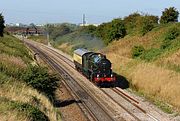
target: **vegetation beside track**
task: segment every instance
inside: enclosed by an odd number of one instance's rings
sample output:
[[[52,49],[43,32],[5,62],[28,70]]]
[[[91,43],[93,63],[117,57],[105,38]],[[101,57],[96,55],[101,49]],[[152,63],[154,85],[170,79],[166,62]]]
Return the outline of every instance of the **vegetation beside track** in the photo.
[[[126,77],[129,81],[131,88],[135,90],[152,101],[166,112],[171,113],[173,112],[173,109],[180,111],[180,102],[179,104],[180,96],[179,94],[180,90],[179,86],[180,78],[180,37],[179,35],[180,31],[180,23],[170,23],[168,24],[160,25],[156,27],[149,32],[145,36],[135,35],[129,35],[124,38],[117,41],[113,42],[106,48],[103,51],[111,61],[113,64],[113,70],[117,73]]]
[[[30,52],[21,41],[17,39],[12,36],[4,34],[4,37],[0,37],[0,114],[1,120],[18,120],[22,121],[26,120],[41,121],[53,121],[60,120],[60,114],[53,105],[54,92],[57,87],[58,80],[56,76],[49,74],[48,70],[44,67],[36,65],[30,65],[33,61],[32,57]]]
[[[69,24],[64,24],[56,26],[52,25],[47,26],[47,30],[49,31],[51,43],[57,48],[69,54],[72,54],[73,50],[80,47],[95,51],[100,51],[106,54],[113,64],[113,69],[116,73],[125,77],[129,80],[130,86],[132,89],[138,92],[151,100],[165,111],[171,113],[173,108],[180,111],[180,96],[179,94],[180,90],[179,86],[180,74],[180,23],[177,22],[179,13],[174,7],[170,7],[165,9],[162,13],[160,19],[156,16],[148,14],[141,14],[136,12],[129,15],[123,18],[114,19],[110,22],[103,23],[97,27],[93,26],[81,27]]]
[[[29,36],[28,39],[33,40],[37,42],[39,42],[47,45],[47,37],[44,35],[39,35],[37,36]]]

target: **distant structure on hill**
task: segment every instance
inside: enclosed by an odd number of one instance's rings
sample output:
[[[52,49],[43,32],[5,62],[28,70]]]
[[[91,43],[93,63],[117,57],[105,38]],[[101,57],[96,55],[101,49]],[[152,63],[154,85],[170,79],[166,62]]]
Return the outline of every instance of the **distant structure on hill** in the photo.
[[[32,35],[36,35],[36,36],[40,35],[44,35],[45,33],[45,31],[41,25],[36,26],[35,24],[31,23],[30,25],[26,25],[19,23],[14,24],[10,23],[12,24],[6,24],[6,28],[8,32],[12,34],[25,35],[27,36]]]
[[[86,20],[86,16],[87,15],[83,14],[82,21],[83,22],[78,25],[81,26],[87,26],[91,25],[95,26],[99,26],[99,24],[88,24]]]

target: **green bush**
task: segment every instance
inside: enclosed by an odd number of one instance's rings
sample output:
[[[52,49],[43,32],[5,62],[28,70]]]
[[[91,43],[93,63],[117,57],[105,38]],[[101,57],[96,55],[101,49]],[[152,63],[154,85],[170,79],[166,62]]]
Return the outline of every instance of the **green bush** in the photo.
[[[146,51],[141,55],[141,59],[148,61],[150,61],[154,59],[157,59],[155,58],[162,54],[162,50],[157,48],[152,48]]]
[[[58,86],[58,78],[54,75],[49,75],[47,69],[43,67],[34,66],[30,66],[27,70],[25,74],[23,75],[22,79],[29,85],[38,90],[38,91],[43,93],[51,99],[55,98],[54,97],[54,93]]]
[[[144,35],[148,32],[152,30],[155,26],[157,23],[158,25],[158,20],[159,20],[158,16],[148,15],[149,14],[143,15],[142,15],[136,12],[136,13],[131,14],[128,16],[124,18],[125,25],[127,29],[128,33],[129,35],[129,33],[131,34],[132,32],[135,33],[139,32],[140,34]]]
[[[81,31],[85,33],[89,34],[93,36],[95,35],[96,29],[97,27],[93,25],[91,25],[87,26],[81,27]]]
[[[155,24],[158,24],[158,17],[154,16],[145,16],[143,19],[141,31],[142,35],[144,35],[150,31],[155,27]]]
[[[138,13],[136,12],[131,14],[130,15],[125,17],[124,20],[125,26],[127,30],[128,35],[129,34],[133,32],[137,26],[136,21],[138,20],[136,19],[142,16]]]
[[[107,36],[108,34],[107,39],[110,41],[108,43],[111,42],[111,41],[117,39],[115,40],[122,38],[126,35],[126,30],[125,25],[123,21],[124,20],[119,19],[116,19],[112,20],[112,21],[110,25],[110,28],[108,30]]]
[[[101,38],[104,42],[107,45],[114,40],[117,40],[124,37],[126,34],[126,30],[125,26],[124,21],[119,18],[117,19],[115,19],[110,22],[101,24],[101,25],[96,28],[96,36]]]
[[[171,41],[167,40],[164,40],[161,46],[161,49],[165,49],[169,47],[171,45]]]
[[[22,103],[18,102],[10,101],[9,104],[10,109],[16,110],[20,112],[21,113],[25,113],[27,115],[28,119],[30,119],[32,121],[49,121],[49,118],[42,112],[37,108],[31,105],[26,103]]]
[[[132,49],[132,58],[136,58],[142,55],[145,51],[144,47],[142,46],[134,46]]]
[[[17,121],[18,119],[18,117],[22,115],[25,115],[28,119],[30,121],[49,121],[49,118],[41,111],[36,107],[34,107],[34,106],[27,103],[20,102],[16,101],[12,101],[4,97],[0,97],[0,113],[2,112],[6,112],[6,114],[8,110],[8,114],[10,112],[14,113],[12,112],[18,112],[17,117]]]
[[[172,27],[165,33],[165,37],[161,46],[161,49],[165,49],[171,46],[173,40],[177,38],[179,36],[180,32],[180,30],[176,27]]]
[[[165,23],[174,22],[178,22],[178,18],[179,14],[178,10],[175,9],[177,8],[171,7],[169,8],[165,8],[165,9],[162,13],[161,20],[160,18],[160,23],[167,24]]]
[[[177,38],[175,37],[178,37],[180,33],[180,31],[177,27],[174,27],[170,28],[167,32],[165,36],[165,40],[172,40]]]

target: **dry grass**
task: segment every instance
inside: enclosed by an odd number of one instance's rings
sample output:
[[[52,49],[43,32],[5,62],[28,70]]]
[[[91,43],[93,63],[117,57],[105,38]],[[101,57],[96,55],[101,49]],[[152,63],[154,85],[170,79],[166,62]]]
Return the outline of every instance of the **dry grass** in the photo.
[[[0,112],[0,121],[28,121],[28,118],[23,115],[16,114],[18,113],[15,111],[12,112],[8,111],[2,114]]]
[[[178,110],[180,111],[180,74],[176,72],[166,69],[162,67],[158,67],[154,64],[146,63],[124,57],[120,56],[115,53],[108,53],[107,56],[111,61],[113,64],[113,70],[117,73],[124,76],[129,80],[131,80],[130,83],[138,90],[142,92],[147,96],[149,97],[150,96],[154,97],[156,99],[163,100],[163,101],[173,105]]]
[[[52,121],[56,121],[60,119],[59,115],[57,111],[47,97],[40,93],[35,90],[35,89],[28,86],[23,82],[25,81],[21,81],[21,77],[23,73],[27,68],[26,64],[32,62],[31,58],[25,58],[26,55],[27,57],[28,52],[29,51],[25,52],[27,50],[21,42],[14,38],[13,37],[5,36],[0,42],[0,98],[4,98],[8,100],[7,101],[6,105],[4,102],[4,105],[2,100],[0,103],[0,120],[7,121],[24,121],[29,120],[29,117],[27,117],[27,114],[23,114],[22,111],[12,109],[7,107],[9,105],[8,101],[10,102],[12,101],[16,103],[23,104],[29,104],[33,106],[31,107],[36,107],[41,111]],[[28,112],[31,109],[27,109]],[[27,59],[28,61],[25,60]]]
[[[168,64],[173,64],[179,66],[180,64],[180,50],[177,51],[173,53],[168,53],[164,55],[156,61],[149,63],[147,63],[139,59],[131,59],[131,50],[133,46],[138,45],[142,45],[147,49],[154,47],[155,48],[159,48],[163,37],[163,33],[165,33],[167,29],[162,27],[162,28],[148,33],[148,34],[142,37],[138,36],[130,36],[114,42],[109,46],[102,51],[104,53],[108,56],[106,57],[111,60],[113,68],[113,72],[114,71],[119,74],[126,77],[129,81],[135,88],[146,96],[149,97],[153,97],[154,101],[158,100],[158,99],[163,101],[172,105],[179,111],[180,111],[180,74],[172,69],[167,68]]]
[[[178,66],[179,65],[180,67],[180,48],[178,51],[168,57],[164,59],[164,62],[165,64],[170,63]]]
[[[59,45],[57,48],[66,53],[71,54],[72,54],[71,51],[73,47],[74,46],[67,43],[62,43],[64,44]]]
[[[8,66],[10,64],[11,65],[15,65],[13,66],[21,68],[25,69],[27,67],[23,60],[19,57],[16,57],[4,54],[0,54],[0,61],[3,62],[5,62]]]
[[[131,58],[131,51],[132,47],[134,47],[136,45],[142,45],[146,48],[156,47],[160,47],[159,46],[156,41],[157,41],[160,33],[163,33],[163,30],[155,32],[151,32],[146,35],[141,37],[142,36],[132,36],[121,39],[118,41],[116,41],[112,42],[110,46],[109,46],[104,50],[102,50],[106,53],[116,53],[117,55],[129,58]]]
[[[9,99],[9,100],[22,102],[24,103],[28,103],[39,107],[39,109],[47,115],[51,121],[56,121],[57,119],[57,112],[50,101],[43,95],[39,93],[35,90],[30,87],[27,86],[21,82],[16,80],[12,78],[10,81],[2,85],[1,84],[0,93],[0,97],[5,97]]]
[[[151,64],[147,64],[143,63],[138,65],[133,73],[132,78],[132,84],[137,88],[140,90],[142,90],[148,94],[149,94],[166,101],[172,104],[176,107],[180,109],[180,76],[179,74],[169,70],[165,70],[164,68],[157,67]]]

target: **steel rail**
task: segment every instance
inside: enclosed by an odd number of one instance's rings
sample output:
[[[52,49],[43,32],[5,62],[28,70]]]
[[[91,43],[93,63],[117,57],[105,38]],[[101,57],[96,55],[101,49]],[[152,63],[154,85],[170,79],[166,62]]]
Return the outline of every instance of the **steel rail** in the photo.
[[[71,79],[69,80],[74,80],[70,82],[76,82],[71,75],[66,74],[68,73],[53,60],[51,59],[53,58],[50,58],[40,50],[36,48],[32,45],[29,45],[30,43],[28,45],[37,50],[46,60],[47,61],[48,59],[48,63],[50,63],[53,68],[57,71],[58,71],[58,73],[62,75],[63,74],[61,73],[65,73],[63,75],[68,75],[68,77]],[[102,119],[105,119],[108,121],[109,121],[113,120],[111,121],[115,120],[108,114],[107,113],[101,106],[98,105],[101,105],[97,103],[100,103],[98,102],[93,99],[91,100],[94,100],[95,103],[94,104],[96,103],[97,104],[96,108],[99,106],[99,110],[100,108],[104,113],[106,115],[102,115],[102,116],[106,117]],[[92,109],[85,104],[83,100],[83,102],[84,106],[89,113],[93,118],[93,119],[97,121],[101,121],[101,119],[98,119],[96,116],[95,112],[91,111]],[[72,91],[74,92],[74,96],[75,94],[77,98],[81,100],[82,98],[78,95],[77,95],[76,91],[74,91],[73,87],[68,84],[67,82],[67,77],[65,83],[67,85],[69,85],[68,86],[71,90]],[[78,84],[83,90],[83,87],[82,87],[77,83],[75,87],[77,87]],[[87,97],[91,97],[90,95]],[[83,92],[85,92],[84,90]]]
[[[145,114],[151,118],[155,121],[158,121],[158,119],[157,119],[153,116],[152,115],[147,113],[147,111],[146,111],[139,106],[138,107],[139,102],[140,101],[138,101],[127,94],[121,90],[119,90],[116,88],[112,88],[112,90],[120,95],[126,100],[140,110]],[[64,60],[67,60],[72,63],[73,63],[72,60],[71,60],[63,55],[52,49],[48,47],[49,50],[54,53],[55,51],[56,56],[60,57],[62,60],[63,61],[71,67],[76,70],[75,67],[70,64],[66,61]],[[123,106],[117,102],[117,101],[112,98],[111,99],[115,102],[126,111],[132,116],[136,119],[139,120],[140,120],[139,118],[130,112]],[[105,92],[106,91],[102,90],[104,93],[110,97],[110,95]],[[81,75],[85,76],[82,74],[81,74]]]

